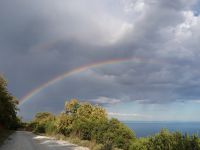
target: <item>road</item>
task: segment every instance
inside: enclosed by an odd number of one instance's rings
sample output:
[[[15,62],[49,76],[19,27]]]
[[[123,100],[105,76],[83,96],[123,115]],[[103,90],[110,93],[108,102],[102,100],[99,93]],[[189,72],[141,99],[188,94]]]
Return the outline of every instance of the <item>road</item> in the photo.
[[[89,150],[88,148],[80,147],[65,141],[55,140],[55,139],[43,136],[38,136],[30,132],[22,131],[16,131],[16,132],[12,134],[0,149],[1,150]]]

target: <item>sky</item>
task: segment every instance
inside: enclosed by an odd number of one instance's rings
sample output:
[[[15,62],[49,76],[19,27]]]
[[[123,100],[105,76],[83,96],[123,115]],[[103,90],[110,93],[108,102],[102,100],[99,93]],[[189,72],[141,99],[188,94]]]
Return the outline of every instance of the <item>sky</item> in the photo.
[[[199,41],[200,37],[200,0],[97,0],[0,0],[0,72],[8,81],[8,90],[21,101],[35,89],[56,78],[66,73],[79,69],[80,70],[52,84],[46,86],[26,99],[19,107],[20,108],[19,115],[26,119],[30,119],[37,111],[49,111],[56,114],[63,111],[64,103],[72,98],[76,98],[83,102],[89,102],[100,105],[106,108],[109,116],[117,118],[121,120],[144,121],[200,121],[200,77],[200,56],[199,49],[200,45]],[[113,60],[122,60],[109,63],[102,63]],[[94,65],[100,61],[102,65]],[[82,66],[90,66],[81,70]]]

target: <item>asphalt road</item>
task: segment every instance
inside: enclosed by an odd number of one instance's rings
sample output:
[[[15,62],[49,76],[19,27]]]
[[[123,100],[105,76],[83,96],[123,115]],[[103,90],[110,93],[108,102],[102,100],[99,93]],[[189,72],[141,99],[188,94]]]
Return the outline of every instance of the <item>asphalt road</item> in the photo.
[[[88,148],[80,147],[65,141],[55,140],[55,139],[43,136],[38,136],[30,132],[22,131],[16,131],[16,132],[12,134],[0,149],[1,150],[89,150]]]

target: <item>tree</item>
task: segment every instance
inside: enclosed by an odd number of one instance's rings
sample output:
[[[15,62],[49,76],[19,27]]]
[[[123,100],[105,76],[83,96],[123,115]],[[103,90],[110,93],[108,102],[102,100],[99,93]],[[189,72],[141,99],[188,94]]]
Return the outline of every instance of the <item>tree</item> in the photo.
[[[93,105],[89,103],[79,103],[77,99],[73,99],[70,101],[65,103],[65,112],[60,114],[56,116],[54,120],[50,119],[52,115],[46,112],[44,113],[38,113],[32,123],[33,130],[42,133],[48,133],[48,129],[55,131],[59,134],[61,134],[65,136],[69,136],[78,138],[82,140],[87,140],[94,141],[97,143],[102,145],[101,148],[105,150],[111,150],[115,148],[120,148],[126,150],[130,147],[131,141],[135,139],[134,133],[126,126],[116,119],[109,119],[105,109],[97,105]]]
[[[87,103],[84,103],[81,105],[80,106],[77,110],[77,113],[76,114],[79,119],[85,119],[83,120],[90,119],[91,118],[93,110],[93,106],[91,104]]]
[[[71,99],[70,101],[65,103],[65,112],[68,113],[76,113],[76,112],[80,105],[77,99]]]
[[[54,117],[54,115],[48,112],[40,112],[36,114],[35,117],[34,121],[39,122],[45,122],[47,120],[55,118]]]
[[[95,106],[93,106],[93,110],[91,114],[92,119],[95,120],[106,120],[107,118],[108,117],[105,109],[97,105]]]
[[[55,119],[54,115],[48,112],[40,112],[36,114],[34,120],[31,122],[30,127],[34,129],[32,130],[36,133],[47,133],[47,131],[50,132],[51,132],[51,131],[54,126]]]
[[[56,126],[57,132],[62,134],[66,136],[69,136],[72,130],[73,117],[69,115],[62,113],[58,116],[57,115],[56,122]]]
[[[18,119],[16,114],[17,112],[17,106],[18,102],[16,98],[11,95],[7,89],[7,83],[5,79],[1,76],[0,77],[0,126],[3,126],[4,128],[13,129],[17,128],[18,124]]]

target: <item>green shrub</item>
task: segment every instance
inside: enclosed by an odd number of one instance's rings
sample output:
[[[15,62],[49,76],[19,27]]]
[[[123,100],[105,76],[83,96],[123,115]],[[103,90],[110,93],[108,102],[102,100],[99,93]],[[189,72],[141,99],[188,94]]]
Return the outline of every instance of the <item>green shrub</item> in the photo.
[[[35,133],[45,133],[45,127],[46,125],[41,123],[37,123],[33,131]]]
[[[55,132],[52,130],[55,130],[54,126],[55,118],[51,113],[45,112],[40,112],[42,113],[37,113],[33,121],[30,123],[28,123],[30,124],[26,127],[36,133],[51,133]]]
[[[183,135],[179,132],[172,133],[167,130],[161,130],[160,133],[157,134],[153,136],[147,138],[143,138],[137,139],[133,141],[132,142],[130,147],[129,150],[200,150],[200,141],[197,135],[190,136],[187,134]]]
[[[69,136],[70,135],[72,131],[72,127],[73,117],[69,115],[62,113],[58,116],[57,115],[55,126],[56,124],[56,132],[62,134],[66,136]]]
[[[117,147],[123,149],[129,149],[129,147],[131,143],[131,141],[135,139],[135,136],[132,130],[131,130],[123,124],[116,119],[111,119],[109,122],[109,127],[107,133],[110,133],[110,140],[111,140],[113,145],[115,146],[113,147]]]
[[[56,129],[55,131],[56,127],[54,119],[53,121],[48,121],[45,125],[45,133],[46,133],[50,135],[51,135],[56,133]]]
[[[106,113],[105,109],[101,107],[96,105],[94,106],[88,103],[80,104],[77,100],[73,99],[73,100],[65,105],[66,112],[59,115],[55,117],[51,114],[47,112],[37,113],[35,118],[29,126],[33,129],[34,132],[39,133],[55,134],[56,133],[64,135],[66,137],[72,136],[77,137],[82,140],[95,141],[91,143],[96,143],[102,145],[95,149],[110,150],[118,148],[128,150],[130,145],[131,141],[135,139],[134,133],[127,127],[116,119],[109,120]]]
[[[149,140],[149,138],[140,138],[132,141],[130,146],[129,149],[130,150],[148,150],[148,147],[147,147]]]
[[[161,130],[159,134],[157,134],[154,136],[153,136],[149,139],[150,147],[152,150],[172,150],[175,144],[176,144],[174,138],[173,134],[171,134],[168,130],[162,129],[164,130]]]
[[[88,120],[81,120],[80,119],[76,120],[73,124],[73,133],[75,133],[80,139],[85,140],[91,140],[92,138],[92,132],[94,128],[94,123],[92,121]]]

